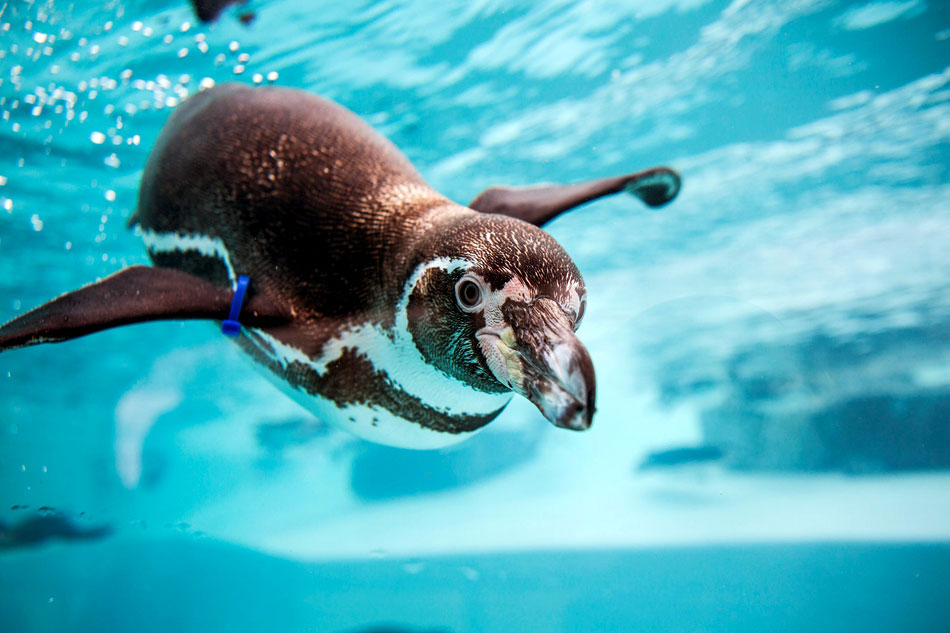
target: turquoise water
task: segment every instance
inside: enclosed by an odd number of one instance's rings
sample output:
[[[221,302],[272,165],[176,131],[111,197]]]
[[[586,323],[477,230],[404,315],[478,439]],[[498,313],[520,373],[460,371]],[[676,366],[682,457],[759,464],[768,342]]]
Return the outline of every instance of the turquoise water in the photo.
[[[125,229],[149,149],[173,107],[209,80],[293,86],[321,94],[351,108],[400,147],[435,188],[462,204],[490,185],[586,180],[666,163],[684,174],[679,199],[655,212],[628,198],[608,198],[561,217],[546,228],[575,258],[591,297],[580,335],[598,372],[598,412],[591,430],[580,435],[555,429],[527,401],[516,401],[481,434],[452,449],[419,453],[371,445],[319,423],[274,389],[211,324],[166,322],[114,330],[76,341],[0,353],[0,629],[14,631],[116,630],[435,631],[944,631],[950,618],[950,36],[950,4],[933,0],[838,2],[831,0],[456,2],[249,3],[257,18],[244,27],[235,8],[212,27],[199,24],[185,2],[0,3],[0,321],[146,257],[140,239]]]

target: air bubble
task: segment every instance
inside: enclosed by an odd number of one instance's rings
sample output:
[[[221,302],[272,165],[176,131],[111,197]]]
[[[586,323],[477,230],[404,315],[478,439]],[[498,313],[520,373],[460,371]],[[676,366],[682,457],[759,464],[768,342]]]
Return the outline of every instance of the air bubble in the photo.
[[[95,144],[102,144],[106,141],[106,136],[103,132],[93,131],[90,136],[90,140]],[[80,119],[83,121],[85,113],[80,114]]]
[[[107,201],[111,202],[115,201],[116,197],[116,193],[115,191],[110,189],[105,192],[104,196]]]

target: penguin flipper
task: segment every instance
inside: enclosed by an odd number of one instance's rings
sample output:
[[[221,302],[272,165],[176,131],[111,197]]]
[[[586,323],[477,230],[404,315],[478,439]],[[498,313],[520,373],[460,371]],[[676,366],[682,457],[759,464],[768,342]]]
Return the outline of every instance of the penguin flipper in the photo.
[[[605,196],[623,192],[629,193],[641,199],[647,206],[658,207],[671,201],[679,193],[681,178],[677,172],[667,167],[658,167],[627,175],[568,185],[543,185],[531,187],[492,187],[479,194],[468,206],[477,211],[507,215],[541,226],[568,210]]]
[[[235,4],[243,4],[247,0],[190,0],[196,16],[200,21],[206,24],[215,22],[223,11],[229,6]]]
[[[231,289],[215,285],[204,279],[176,269],[133,265],[97,282],[64,294],[0,326],[0,351],[49,342],[60,342],[107,329],[146,321],[201,319],[222,320],[227,318],[233,294]],[[241,322],[246,325],[271,325],[291,320],[261,295],[252,295],[244,304],[241,314]]]

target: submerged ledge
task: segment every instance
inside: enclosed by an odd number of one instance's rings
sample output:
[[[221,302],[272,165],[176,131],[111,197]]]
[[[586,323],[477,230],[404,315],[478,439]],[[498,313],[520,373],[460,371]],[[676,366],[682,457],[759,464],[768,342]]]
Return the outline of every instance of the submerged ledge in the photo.
[[[669,547],[742,546],[765,543],[810,544],[830,541],[855,543],[950,542],[950,474],[910,474],[860,478],[837,475],[785,476],[740,475],[702,467],[693,470],[629,477],[609,489],[594,487],[580,480],[559,490],[540,488],[537,495],[512,494],[503,477],[468,490],[370,505],[352,510],[338,520],[323,520],[304,529],[254,534],[245,525],[243,533],[214,531],[220,538],[278,556],[307,561],[377,558],[381,555],[413,557],[529,551],[589,550]]]

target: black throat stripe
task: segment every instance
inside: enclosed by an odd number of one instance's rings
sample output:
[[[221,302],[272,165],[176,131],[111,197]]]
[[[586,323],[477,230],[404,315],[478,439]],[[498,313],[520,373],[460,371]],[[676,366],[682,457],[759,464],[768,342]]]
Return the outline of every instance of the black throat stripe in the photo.
[[[498,416],[507,404],[488,414],[464,414],[454,415],[441,412],[431,407],[417,397],[404,391],[400,386],[392,381],[385,372],[375,369],[369,359],[351,348],[345,348],[340,357],[328,363],[324,374],[320,375],[311,367],[299,361],[292,361],[285,366],[267,354],[253,342],[242,338],[242,345],[253,358],[286,381],[293,388],[303,389],[308,394],[331,401],[340,409],[351,404],[384,409],[393,415],[437,432],[455,434],[472,432],[486,425]],[[260,340],[264,348],[270,348],[266,341]]]

